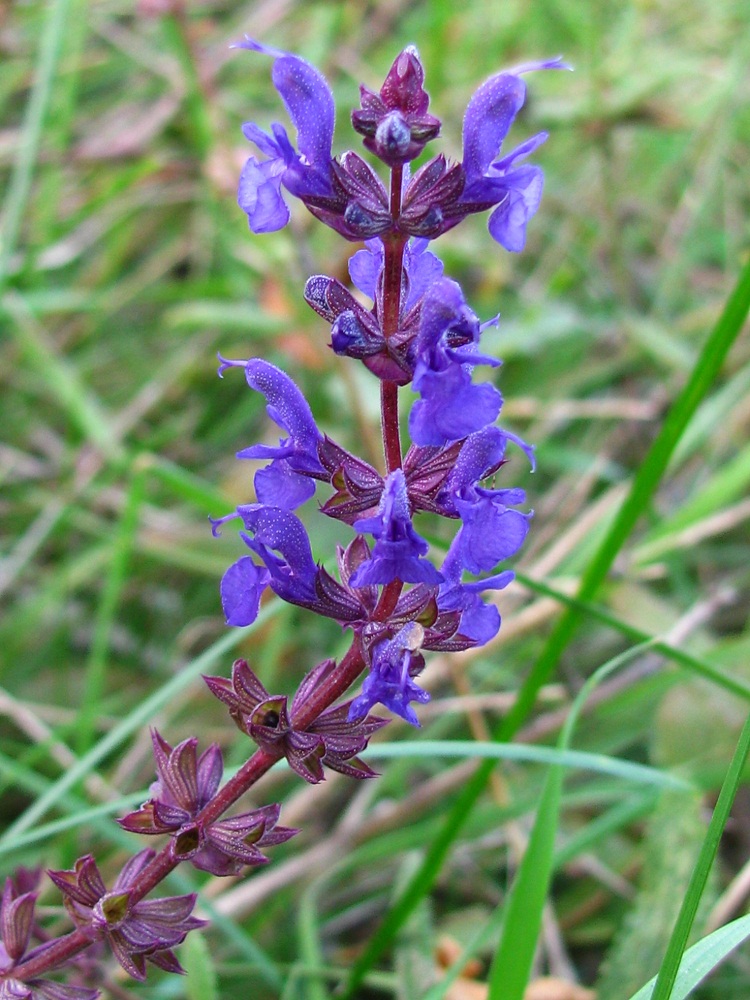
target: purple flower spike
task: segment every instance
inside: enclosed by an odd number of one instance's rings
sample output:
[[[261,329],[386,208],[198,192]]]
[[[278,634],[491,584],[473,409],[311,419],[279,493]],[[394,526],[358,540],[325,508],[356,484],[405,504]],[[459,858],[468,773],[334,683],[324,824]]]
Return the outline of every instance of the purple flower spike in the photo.
[[[265,396],[268,416],[290,436],[280,439],[278,446],[255,445],[237,452],[237,458],[272,459],[270,464],[256,473],[254,481],[258,499],[261,503],[292,510],[314,495],[315,485],[310,477],[325,478],[325,472],[318,458],[318,444],[324,439],[315,423],[310,407],[297,385],[282,371],[275,366],[260,359],[251,359],[245,362],[234,362],[221,358],[220,375],[228,367],[243,367],[248,385]]]
[[[351,703],[348,719],[353,720],[363,717],[376,702],[383,705],[412,725],[419,728],[420,724],[410,703],[415,702],[423,704],[430,700],[429,693],[417,685],[412,678],[423,669],[424,661],[419,651],[424,637],[424,629],[417,622],[410,622],[401,629],[393,639],[384,639],[372,647],[370,671],[362,686],[362,694]]]
[[[256,233],[275,231],[285,226],[289,219],[289,211],[280,192],[282,185],[293,195],[304,200],[309,197],[326,197],[331,195],[331,154],[335,114],[333,97],[323,75],[303,58],[268,47],[249,38],[237,46],[270,55],[275,59],[272,75],[273,82],[286,107],[297,133],[299,155],[294,149],[284,128],[276,122],[272,127],[272,135],[265,133],[252,122],[243,127],[244,134],[268,159],[260,163],[254,156],[249,158],[241,175],[238,202],[248,216],[250,227]]]
[[[400,468],[388,475],[377,515],[354,522],[354,529],[359,532],[372,534],[376,541],[371,558],[360,565],[349,581],[350,586],[355,588],[388,583],[397,578],[403,582],[437,584],[443,579],[432,564],[423,559],[429,548],[428,543],[415,532],[411,522],[411,512],[407,493],[405,476]]]
[[[143,981],[146,977],[146,960],[169,972],[184,973],[172,949],[183,941],[189,931],[205,925],[204,921],[191,916],[196,900],[195,894],[144,900],[132,903],[129,890],[156,854],[150,850],[144,850],[127,861],[111,890],[107,891],[95,861],[90,855],[79,859],[72,870],[52,871],[48,873],[63,894],[65,904],[76,925],[96,940],[106,939],[120,964],[132,978]]]

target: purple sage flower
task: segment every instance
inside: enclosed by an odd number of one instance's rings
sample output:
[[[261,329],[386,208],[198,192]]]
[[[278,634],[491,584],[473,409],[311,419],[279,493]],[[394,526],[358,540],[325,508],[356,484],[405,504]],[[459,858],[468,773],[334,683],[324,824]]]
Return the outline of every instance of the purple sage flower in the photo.
[[[417,622],[409,622],[391,639],[385,639],[373,645],[371,652],[369,673],[363,683],[361,695],[354,700],[349,709],[349,718],[353,720],[362,717],[375,703],[383,705],[412,725],[419,728],[420,724],[410,702],[425,703],[431,699],[429,693],[417,685],[413,679],[424,668],[424,659],[419,651],[424,637],[424,629]]]
[[[463,166],[465,182],[458,206],[471,212],[496,205],[487,223],[491,236],[507,250],[520,253],[525,244],[527,222],[537,211],[542,196],[543,176],[541,168],[527,165],[516,166],[548,138],[547,133],[542,131],[502,158],[495,159],[525,98],[526,86],[520,75],[534,70],[567,68],[561,58],[527,64],[491,77],[473,95],[465,113],[463,129]]]
[[[417,534],[411,522],[411,513],[404,474],[401,469],[397,469],[388,476],[376,516],[359,520],[354,523],[355,530],[361,533],[371,533],[376,540],[370,559],[361,564],[350,580],[350,586],[354,588],[389,583],[396,578],[404,582],[436,584],[443,579],[434,566],[423,558],[429,550],[429,544]]]
[[[107,890],[95,861],[90,854],[78,859],[73,870],[49,871],[49,875],[63,894],[66,907],[75,923],[94,940],[106,939],[117,959],[126,972],[137,980],[146,980],[146,960],[169,972],[185,973],[172,949],[183,942],[189,931],[205,925],[205,921],[191,916],[196,900],[196,894],[142,900],[132,903],[130,889],[156,854],[150,850],[144,850],[128,860],[116,880],[111,890]]]
[[[441,278],[430,286],[423,300],[419,333],[416,343],[417,360],[414,371],[413,388],[422,397],[414,403],[409,418],[409,429],[413,440],[419,445],[443,445],[475,433],[496,419],[501,409],[502,397],[495,387],[487,383],[476,385],[471,380],[472,367],[477,364],[499,365],[496,359],[478,353],[477,347],[482,327],[474,313],[468,308],[459,285],[450,279]]]
[[[438,592],[438,606],[441,613],[460,612],[460,619],[457,630],[457,634],[469,640],[471,646],[482,646],[495,637],[501,627],[501,615],[494,605],[485,603],[480,596],[484,591],[505,589],[513,580],[515,575],[511,570],[480,580],[462,583],[462,562],[460,552],[460,531],[444,560],[441,570],[445,579]]]
[[[282,184],[291,194],[301,199],[331,195],[331,154],[335,116],[333,96],[322,74],[304,59],[247,38],[237,46],[274,57],[272,80],[285,105],[297,132],[299,152],[294,149],[283,126],[278,123],[272,125],[270,134],[263,132],[254,122],[243,125],[243,133],[266,158],[263,162],[253,156],[247,160],[240,179],[238,202],[247,215],[250,227],[256,233],[270,232],[283,228],[289,220],[289,211],[281,191]]]
[[[228,624],[239,626],[251,624],[257,616],[262,593],[268,585],[284,600],[304,606],[314,605],[316,601],[315,583],[317,572],[306,531],[301,521],[289,511],[261,504],[239,506],[236,512],[225,517],[212,520],[214,535],[218,535],[220,525],[237,517],[241,518],[247,530],[253,533],[254,538],[241,531],[241,538],[261,559],[265,565],[261,568],[249,557],[242,557],[225,572],[221,585],[222,604]]]
[[[237,453],[237,458],[258,459],[271,459],[270,464],[256,473],[254,483],[259,502],[291,510],[308,500],[315,493],[315,483],[310,477],[325,478],[325,472],[318,458],[318,446],[323,437],[316,425],[308,403],[295,383],[283,372],[273,365],[260,359],[252,359],[245,361],[229,361],[220,357],[219,376],[229,367],[243,367],[248,385],[265,396],[268,416],[290,436],[281,439],[278,446],[254,445]]]

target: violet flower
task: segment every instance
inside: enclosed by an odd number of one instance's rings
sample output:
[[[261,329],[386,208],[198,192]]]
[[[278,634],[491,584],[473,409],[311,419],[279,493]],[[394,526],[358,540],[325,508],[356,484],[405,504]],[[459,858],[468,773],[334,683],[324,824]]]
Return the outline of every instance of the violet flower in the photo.
[[[350,585],[355,588],[378,584],[386,584],[396,579],[406,582],[436,584],[443,579],[434,566],[423,558],[429,550],[429,544],[417,534],[413,527],[404,474],[401,469],[397,469],[388,476],[376,516],[355,521],[354,527],[357,532],[372,534],[376,541],[370,559],[362,564],[350,580]]]
[[[247,38],[237,46],[274,57],[272,80],[285,105],[297,132],[299,153],[294,149],[283,126],[278,123],[272,124],[270,136],[253,123],[243,125],[243,133],[267,159],[261,162],[254,156],[247,160],[240,179],[238,202],[247,215],[250,227],[257,234],[283,229],[289,219],[289,210],[281,192],[282,185],[295,196],[301,199],[331,195],[331,154],[335,114],[333,96],[322,74],[304,59]]]
[[[466,110],[463,128],[463,168],[466,182],[458,204],[469,211],[483,210],[477,207],[497,206],[487,222],[490,235],[507,250],[520,253],[525,244],[527,222],[537,211],[542,196],[543,176],[541,168],[528,165],[516,166],[548,138],[547,132],[540,132],[501,159],[495,159],[517,114],[525,100],[526,86],[519,74],[541,69],[558,69],[567,68],[560,58],[525,65],[513,71],[497,74],[485,82],[473,95]]]
[[[526,88],[519,75],[535,70],[569,68],[560,58],[527,64],[491,77],[475,92],[468,105],[463,124],[463,159],[461,164],[449,164],[442,154],[420,168],[405,188],[399,227],[410,235],[434,238],[446,232],[468,215],[494,208],[488,223],[490,235],[506,249],[517,252],[524,248],[527,223],[538,208],[542,193],[543,177],[541,168],[516,164],[529,155],[548,137],[542,132],[523,143],[505,157],[495,159],[516,115],[524,103]]]
[[[245,361],[229,361],[220,357],[219,376],[229,367],[239,367],[244,369],[248,385],[265,396],[268,416],[290,436],[281,439],[277,447],[257,444],[237,452],[237,458],[260,459],[272,459],[270,464],[256,473],[254,481],[258,502],[292,510],[307,500],[315,493],[315,483],[311,477],[325,478],[325,473],[318,457],[318,446],[323,437],[316,425],[308,403],[295,383],[283,372],[273,365],[260,359],[252,359]]]
[[[72,870],[48,871],[49,876],[63,893],[65,905],[78,928],[83,930],[94,940],[106,939],[120,964],[132,978],[143,981],[146,977],[146,960],[169,972],[180,973],[184,972],[172,949],[183,942],[189,931],[205,925],[205,921],[191,916],[196,900],[196,894],[142,900],[132,903],[130,889],[156,854],[150,850],[144,850],[129,859],[116,879],[111,890],[107,891],[96,863],[91,854],[79,859]]]
[[[284,600],[305,606],[316,603],[315,581],[317,573],[306,531],[301,521],[288,511],[261,504],[239,506],[235,513],[219,519],[212,519],[214,535],[218,534],[219,525],[240,516],[246,528],[254,537],[241,533],[242,539],[261,559],[265,565],[261,568],[249,557],[243,557],[226,570],[221,585],[222,604],[228,624],[240,626],[251,624],[257,616],[261,596],[266,587],[270,586]]]
[[[424,668],[424,659],[418,651],[424,638],[424,629],[415,621],[406,625],[391,639],[381,640],[372,647],[369,673],[362,686],[362,693],[352,703],[349,709],[349,719],[361,718],[373,705],[380,703],[415,727],[421,726],[410,702],[424,703],[430,700],[429,693],[417,685],[413,679]]]
[[[456,632],[473,646],[482,646],[495,637],[501,627],[501,615],[494,605],[485,603],[480,596],[484,591],[505,589],[513,580],[515,575],[511,570],[480,580],[461,583],[463,565],[460,536],[460,531],[440,568],[445,580],[439,589],[437,601],[441,613],[460,612],[460,619]]]
[[[413,388],[422,397],[414,403],[409,418],[409,428],[412,439],[419,445],[441,445],[466,437],[496,420],[502,404],[502,397],[495,387],[487,383],[476,385],[471,380],[472,367],[477,364],[497,366],[500,362],[491,357],[480,354],[477,349],[481,328],[479,321],[467,305],[458,283],[442,277],[430,286],[423,300],[419,333],[416,343],[417,360],[414,371]]]

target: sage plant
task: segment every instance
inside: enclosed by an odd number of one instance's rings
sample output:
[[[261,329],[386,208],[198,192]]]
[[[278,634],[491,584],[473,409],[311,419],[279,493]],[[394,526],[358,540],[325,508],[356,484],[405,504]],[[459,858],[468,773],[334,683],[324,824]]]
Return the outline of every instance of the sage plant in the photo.
[[[235,661],[230,678],[206,677],[208,687],[257,749],[223,786],[221,749],[188,739],[174,747],[157,731],[152,732],[156,777],[147,802],[118,821],[125,830],[167,840],[158,851],[146,848],[129,859],[108,889],[93,856],[80,857],[72,869],[48,872],[63,897],[75,929],[54,940],[39,926],[35,912],[38,874],[22,870],[6,882],[0,909],[0,999],[90,1000],[98,995],[96,965],[83,956],[93,945],[100,963],[106,946],[131,978],[145,979],[147,962],[169,972],[182,972],[174,948],[204,922],[193,915],[195,895],[150,898],[151,892],[182,862],[218,876],[233,875],[268,861],[262,850],[287,840],[297,831],[281,826],[278,803],[227,815],[236,802],[282,757],[308,783],[320,782],[327,768],[359,780],[375,776],[360,755],[385,719],[368,713],[378,704],[418,727],[416,707],[430,699],[419,683],[428,651],[461,651],[488,643],[500,630],[500,612],[482,596],[507,587],[514,573],[501,567],[523,544],[530,522],[523,490],[495,482],[513,445],[533,463],[533,448],[497,424],[503,398],[492,382],[473,379],[476,366],[492,369],[501,362],[480,350],[482,324],[429,245],[469,215],[489,211],[489,235],[507,251],[519,252],[542,195],[542,170],[525,161],[547,137],[543,131],[509,152],[499,152],[525,96],[524,73],[564,66],[558,58],[492,75],[472,96],[464,117],[462,162],[453,163],[440,153],[412,172],[410,166],[440,134],[441,120],[430,112],[420,56],[412,46],[399,53],[377,93],[364,86],[352,122],[368,153],[388,171],[387,180],[354,150],[333,156],[334,100],[324,77],[304,59],[246,38],[238,47],[272,60],[272,79],[296,131],[296,148],[279,122],[267,132],[250,122],[242,130],[260,155],[249,156],[239,181],[239,202],[254,233],[276,232],[288,223],[290,197],[351,243],[364,245],[349,260],[350,279],[369,307],[338,279],[317,273],[305,283],[305,300],[330,327],[330,346],[336,354],[362,363],[380,384],[383,465],[378,469],[322,432],[302,392],[288,375],[264,359],[220,360],[219,376],[239,368],[251,389],[264,397],[268,415],[282,433],[277,447],[253,443],[237,456],[266,462],[254,475],[255,500],[212,520],[214,534],[235,521],[248,552],[228,568],[221,582],[221,601],[229,626],[247,626],[256,619],[264,592],[335,621],[352,636],[348,653],[311,667],[292,699],[268,691],[245,660]],[[349,543],[337,551],[338,576],[325,569],[296,510],[319,490],[319,516],[341,520],[352,531]],[[436,562],[414,523],[423,512],[448,519],[456,527],[444,557]],[[398,391],[408,385],[416,396],[408,414],[408,447],[403,450]],[[352,700],[339,701],[363,674],[361,690]],[[47,977],[64,966],[69,972],[67,985]]]

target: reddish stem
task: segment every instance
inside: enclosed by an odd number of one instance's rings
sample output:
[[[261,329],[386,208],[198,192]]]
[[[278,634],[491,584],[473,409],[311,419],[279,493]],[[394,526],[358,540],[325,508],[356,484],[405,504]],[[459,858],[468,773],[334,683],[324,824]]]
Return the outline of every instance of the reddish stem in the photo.
[[[381,381],[381,423],[385,460],[386,472],[390,473],[397,469],[402,467],[402,456],[399,429],[398,388],[396,382]]]
[[[403,168],[399,166],[392,169],[390,189],[390,206],[394,227],[384,239],[384,254],[381,326],[386,341],[399,330],[403,278],[403,259],[407,239],[397,230],[397,222],[400,214]],[[387,474],[403,466],[399,432],[398,385],[391,381],[382,381],[381,386],[381,422],[386,469]]]
[[[8,975],[21,981],[26,981],[37,977],[62,966],[93,943],[92,939],[82,930],[76,930],[56,940],[42,952],[31,959],[21,963],[10,971]]]

